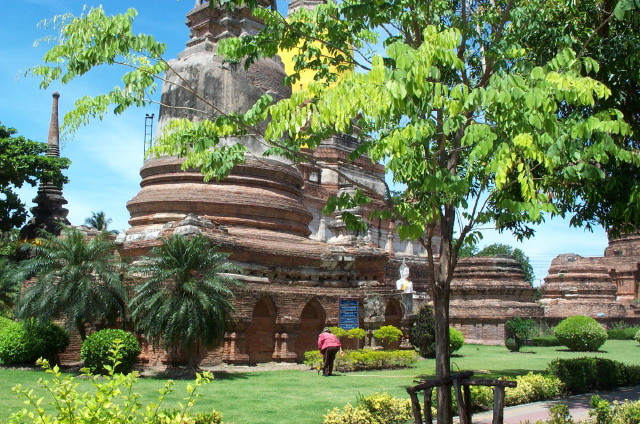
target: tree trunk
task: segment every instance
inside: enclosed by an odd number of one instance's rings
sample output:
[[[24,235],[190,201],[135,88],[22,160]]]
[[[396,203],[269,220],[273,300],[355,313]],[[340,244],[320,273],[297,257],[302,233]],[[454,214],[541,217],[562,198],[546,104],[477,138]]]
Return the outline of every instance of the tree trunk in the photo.
[[[449,327],[449,286],[440,278],[433,292],[435,323],[436,353],[436,377],[441,378],[450,376],[450,357],[449,346],[450,342]],[[437,424],[451,424],[453,415],[451,405],[451,391],[449,386],[440,386],[437,391],[437,403],[438,407],[437,418]]]
[[[434,304],[436,351],[436,378],[450,377],[449,322],[450,285],[455,265],[454,255],[452,250],[455,218],[455,207],[448,205],[443,208],[443,213],[440,220],[441,236],[440,258],[438,264],[438,271],[432,289],[432,295]],[[451,388],[446,386],[440,386],[437,391],[437,424],[451,424],[453,416],[451,404]]]
[[[77,321],[76,322],[76,328],[83,342],[85,341],[87,337],[85,328],[84,323]]]

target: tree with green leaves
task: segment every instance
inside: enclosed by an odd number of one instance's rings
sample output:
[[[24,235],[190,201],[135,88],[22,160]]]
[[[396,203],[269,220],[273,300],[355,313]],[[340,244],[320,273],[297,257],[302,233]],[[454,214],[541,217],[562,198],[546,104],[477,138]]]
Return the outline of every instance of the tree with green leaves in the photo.
[[[59,186],[69,181],[61,172],[69,167],[70,161],[65,158],[46,156],[47,144],[30,140],[22,136],[16,136],[18,130],[4,126],[0,121],[0,174],[0,232],[4,233],[16,227],[22,226],[26,221],[28,213],[25,203],[21,201],[16,190],[27,184],[35,187],[42,179]]]
[[[33,244],[25,244],[23,248],[30,251],[31,258],[20,263],[19,276],[22,281],[34,278],[35,282],[26,291],[16,307],[16,316],[23,319],[34,318],[39,321],[46,322],[50,320],[63,319],[67,327],[76,329],[83,341],[86,337],[86,324],[115,324],[118,320],[122,323],[126,322],[127,293],[122,283],[124,264],[114,255],[115,247],[103,234],[90,239],[82,232],[72,227],[63,227],[60,236],[45,233]]]
[[[179,234],[162,240],[161,245],[152,249],[152,256],[140,259],[131,269],[133,275],[138,275],[145,280],[135,288],[135,294],[130,303],[131,313],[137,330],[142,332],[149,342],[155,347],[161,346],[171,354],[174,360],[185,359],[190,369],[197,370],[200,347],[210,348],[218,345],[222,340],[232,314],[235,310],[233,304],[235,297],[232,289],[239,285],[238,281],[226,274],[238,272],[237,268],[227,260],[228,255],[214,250],[206,236],[200,235],[188,239]]]
[[[472,256],[486,256],[491,257],[499,255],[503,255],[508,256],[518,261],[522,265],[522,269],[524,273],[525,280],[532,284],[533,284],[535,277],[535,273],[528,257],[522,250],[505,244],[498,243],[494,243],[484,247]]]
[[[617,169],[637,169],[640,163],[629,118],[618,109],[617,95],[604,82],[593,78],[602,68],[580,48],[558,42],[566,34],[540,24],[538,17],[575,4],[568,0],[493,1],[407,0],[348,0],[323,4],[310,11],[302,8],[286,19],[276,11],[263,8],[259,0],[212,0],[209,7],[251,7],[267,28],[251,36],[221,40],[216,52],[246,65],[282,50],[300,49],[293,56],[295,72],[286,81],[295,86],[301,70],[315,70],[314,82],[275,104],[268,93],[244,114],[227,115],[211,106],[212,119],[199,121],[177,120],[168,125],[153,152],[185,157],[184,166],[202,169],[206,179],[223,179],[234,164],[244,162],[245,145],[225,146],[220,141],[234,135],[249,135],[270,146],[265,154],[278,154],[296,160],[314,161],[303,149],[314,149],[328,136],[342,134],[360,136],[362,141],[349,160],[365,157],[384,166],[392,181],[405,189],[397,196],[377,193],[352,181],[358,190],[330,199],[324,211],[328,213],[341,208],[346,223],[358,221],[347,209],[376,199],[386,205],[368,218],[391,219],[401,224],[397,227],[400,237],[418,240],[425,247],[428,266],[425,277],[434,303],[437,377],[450,376],[449,323],[450,285],[462,245],[475,245],[487,224],[522,238],[533,236],[535,226],[549,216],[581,215],[579,222],[601,222],[610,231],[637,226],[640,207],[633,187],[626,186],[613,197]],[[118,63],[135,68],[123,77],[123,86],[101,96],[83,98],[64,120],[71,131],[91,116],[102,116],[112,104],[117,114],[129,106],[147,104],[159,73],[170,68],[162,56],[165,47],[147,35],[135,35],[130,29],[135,12],[108,18],[101,11],[90,11],[85,17],[60,20],[60,44],[49,51],[44,65],[32,69],[45,86],[56,80],[69,81],[100,65]],[[639,8],[634,0],[619,0],[616,11],[602,7],[602,22],[623,19],[620,26],[633,25],[622,12]],[[586,34],[582,46],[589,46],[599,28],[585,18],[565,30]],[[451,421],[450,390],[438,390],[438,423]],[[540,31],[539,43],[524,44],[533,30]],[[624,79],[624,74],[611,67],[607,71]],[[617,210],[608,220],[602,211]],[[379,41],[384,51],[370,48]],[[543,34],[555,41],[543,44]],[[595,5],[611,3],[592,0]]]
[[[591,57],[598,62],[600,68],[589,75],[606,85],[611,91],[611,95],[602,99],[584,111],[585,115],[614,108],[621,112],[632,129],[631,133],[624,136],[618,141],[635,150],[640,148],[640,48],[640,2],[636,0],[585,0],[578,2],[560,2],[554,7],[545,9],[531,18],[534,23],[521,42],[539,64],[552,59],[553,52],[569,47],[582,56]],[[593,225],[602,225],[614,235],[638,231],[639,213],[637,208],[629,208],[628,204],[640,205],[640,168],[630,163],[604,163],[600,164],[608,178],[593,180],[581,187],[566,187],[570,190],[580,190],[585,200],[576,209],[571,217],[571,225],[589,228]],[[565,114],[572,112],[573,108],[566,106],[558,112]]]
[[[107,231],[109,225],[112,221],[112,218],[107,218],[105,213],[103,211],[95,212],[91,211],[91,216],[86,218],[84,224],[99,231]]]

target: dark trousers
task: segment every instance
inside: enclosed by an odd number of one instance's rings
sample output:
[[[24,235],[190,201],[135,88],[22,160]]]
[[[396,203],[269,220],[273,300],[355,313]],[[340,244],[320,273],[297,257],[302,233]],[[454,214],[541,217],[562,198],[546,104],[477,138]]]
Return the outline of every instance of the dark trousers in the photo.
[[[336,345],[325,349],[324,352],[324,356],[323,375],[332,375],[333,368],[336,355],[339,349]]]

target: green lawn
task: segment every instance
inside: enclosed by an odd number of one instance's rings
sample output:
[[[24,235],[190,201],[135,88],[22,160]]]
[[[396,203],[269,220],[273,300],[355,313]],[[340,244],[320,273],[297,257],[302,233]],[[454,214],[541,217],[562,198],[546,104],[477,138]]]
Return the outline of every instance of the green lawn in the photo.
[[[320,377],[315,371],[282,371],[221,374],[202,390],[203,397],[195,407],[196,412],[215,409],[223,413],[225,422],[240,424],[277,424],[281,423],[320,424],[326,411],[334,407],[341,407],[348,402],[354,403],[359,395],[366,395],[378,392],[386,392],[399,397],[406,397],[405,387],[413,384],[413,380],[434,375],[434,360],[420,360],[416,368],[390,371],[350,373],[327,378]],[[481,371],[483,376],[513,376],[533,371],[542,372],[550,361],[557,358],[584,356],[599,356],[616,360],[629,364],[640,365],[640,346],[634,341],[608,341],[598,353],[572,353],[561,347],[534,348],[525,346],[522,352],[513,353],[501,346],[465,345],[452,360],[453,369]],[[18,383],[28,387],[37,387],[37,379],[46,375],[38,371],[0,369],[0,408],[0,419],[4,419],[12,412],[22,407],[22,402],[8,389]],[[156,399],[156,393],[165,380],[150,378],[141,378],[135,388],[147,402]],[[175,394],[171,394],[169,406],[174,407],[186,393],[185,388],[187,381],[177,381]],[[91,390],[90,382],[80,381],[79,391]]]

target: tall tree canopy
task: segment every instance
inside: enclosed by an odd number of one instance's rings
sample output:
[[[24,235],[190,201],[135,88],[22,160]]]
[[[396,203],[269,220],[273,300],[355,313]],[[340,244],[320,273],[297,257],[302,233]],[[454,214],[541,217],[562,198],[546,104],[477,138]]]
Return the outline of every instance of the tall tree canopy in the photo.
[[[69,159],[63,158],[46,156],[47,144],[33,141],[21,136],[16,136],[17,132],[16,128],[9,128],[0,123],[0,232],[7,232],[13,228],[22,226],[26,221],[28,214],[25,203],[21,201],[16,190],[27,184],[35,187],[41,179],[57,185],[62,185],[68,181],[66,177],[62,175],[62,170],[67,169],[70,163]]]
[[[612,64],[603,75],[597,61],[585,55],[607,21],[610,39],[615,31],[638,30],[636,21],[623,13],[638,7],[636,0],[620,0],[614,17],[611,1],[585,0],[600,13],[596,19],[576,13],[569,25],[542,26],[540,15],[552,17],[578,3],[570,0],[476,0],[349,0],[321,5],[311,11],[300,9],[286,20],[276,11],[259,8],[257,0],[211,0],[210,7],[250,6],[269,28],[252,36],[221,41],[217,51],[233,61],[250,63],[283,50],[301,48],[294,56],[296,70],[315,69],[315,82],[274,104],[267,94],[244,115],[222,115],[214,108],[208,111],[218,118],[199,122],[175,121],[168,126],[154,152],[187,157],[183,166],[201,168],[207,178],[223,178],[235,163],[242,163],[244,146],[221,147],[220,139],[235,134],[255,136],[271,146],[267,154],[276,153],[298,160],[311,160],[301,148],[313,149],[331,134],[352,134],[363,138],[350,160],[366,154],[372,161],[383,163],[393,182],[406,187],[400,196],[381,196],[387,205],[375,215],[400,221],[399,236],[419,240],[426,249],[428,265],[427,276],[436,318],[436,372],[441,378],[450,374],[448,321],[450,286],[460,247],[479,236],[479,228],[490,223],[521,238],[531,236],[543,217],[579,213],[576,222],[602,222],[609,231],[638,225],[638,193],[633,183],[615,188],[619,170],[635,172],[640,164],[630,117],[622,112],[620,97],[624,84],[609,84],[614,74],[623,82],[632,66],[619,69]],[[123,86],[101,96],[81,99],[76,110],[64,118],[71,129],[93,116],[100,116],[113,104],[116,113],[131,105],[144,104],[155,87],[153,77],[170,66],[160,57],[165,47],[148,36],[130,32],[134,13],[109,18],[99,9],[79,19],[61,20],[60,46],[54,46],[44,59],[49,63],[31,70],[42,77],[44,87],[57,78],[66,82],[101,64],[123,63],[137,68],[123,76]],[[346,209],[379,195],[361,186],[353,195],[331,199],[325,210]],[[438,423],[451,421],[449,391],[439,390]],[[629,63],[636,63],[639,55],[631,48]],[[433,250],[435,236],[440,236],[439,251]],[[297,81],[298,73],[288,77],[289,84]],[[382,52],[370,47],[380,41]],[[256,124],[268,120],[264,131]]]

